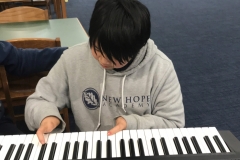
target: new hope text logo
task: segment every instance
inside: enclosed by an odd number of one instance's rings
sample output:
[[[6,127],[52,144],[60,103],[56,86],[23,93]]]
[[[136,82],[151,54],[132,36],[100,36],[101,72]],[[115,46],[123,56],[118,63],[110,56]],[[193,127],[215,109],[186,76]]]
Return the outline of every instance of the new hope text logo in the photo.
[[[95,89],[91,88],[88,88],[84,90],[82,94],[82,99],[85,106],[87,108],[91,110],[94,110],[98,108],[100,103],[100,97],[98,93]],[[150,95],[146,95],[140,96],[134,95],[136,96],[128,96],[124,98],[124,107],[127,108],[137,108],[150,107]],[[104,97],[103,95],[103,102],[102,106],[117,107],[121,107],[121,102],[122,97],[113,97],[105,95]]]

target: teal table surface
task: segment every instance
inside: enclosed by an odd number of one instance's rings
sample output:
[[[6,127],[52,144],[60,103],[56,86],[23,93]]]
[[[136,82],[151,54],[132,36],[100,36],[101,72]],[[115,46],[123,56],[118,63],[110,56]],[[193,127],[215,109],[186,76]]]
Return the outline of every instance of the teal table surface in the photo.
[[[77,44],[88,41],[88,36],[86,32],[77,18],[67,18],[65,19],[52,19],[45,21],[24,22],[0,24],[0,40],[7,40],[17,38],[51,38],[56,39],[54,38],[59,37],[61,41],[61,46],[66,47],[70,47]]]

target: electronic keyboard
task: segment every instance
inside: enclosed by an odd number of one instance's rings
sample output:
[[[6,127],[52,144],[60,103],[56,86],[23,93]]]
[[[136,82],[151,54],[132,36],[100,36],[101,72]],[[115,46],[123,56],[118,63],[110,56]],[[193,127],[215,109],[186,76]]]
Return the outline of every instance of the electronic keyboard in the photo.
[[[39,142],[36,134],[20,135],[12,135],[0,136],[0,160],[68,160],[91,159],[103,160],[104,159],[120,159],[147,160],[151,159],[155,160],[162,159],[174,159],[187,160],[192,159],[196,160],[205,159],[209,159],[240,160],[240,141],[229,131],[219,131],[214,127],[198,127],[194,128],[182,128],[160,129],[150,129],[128,130],[124,130],[112,136],[107,136],[107,131],[81,132],[44,134],[46,143],[42,145]]]

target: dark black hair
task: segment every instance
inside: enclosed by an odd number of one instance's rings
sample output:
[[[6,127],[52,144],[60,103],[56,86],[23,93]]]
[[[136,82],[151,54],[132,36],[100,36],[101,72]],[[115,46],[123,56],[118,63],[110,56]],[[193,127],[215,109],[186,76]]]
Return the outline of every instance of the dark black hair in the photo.
[[[114,63],[113,58],[117,60],[120,64],[124,62],[129,60],[129,58],[133,58],[137,55],[139,51],[146,43],[150,36],[151,30],[150,15],[149,11],[145,5],[136,0],[98,0],[95,5],[90,22],[89,32],[90,40],[89,38],[90,47],[93,47],[95,51],[98,50],[110,60]]]

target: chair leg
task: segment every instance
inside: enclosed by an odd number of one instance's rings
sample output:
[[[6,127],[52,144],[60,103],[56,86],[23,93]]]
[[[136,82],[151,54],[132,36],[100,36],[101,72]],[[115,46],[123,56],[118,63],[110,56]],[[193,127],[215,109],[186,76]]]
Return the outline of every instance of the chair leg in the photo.
[[[46,0],[46,8],[48,11],[49,19],[51,19],[51,11],[50,0]]]
[[[60,18],[62,18],[61,9],[61,5],[60,0],[54,0],[54,4],[55,12],[57,16],[58,20]]]
[[[67,18],[66,7],[66,5],[65,0],[61,0],[61,8],[62,18]]]
[[[12,102],[9,90],[8,82],[6,72],[5,67],[1,65],[0,68],[0,83],[3,83],[0,85],[2,85],[5,96],[5,99],[7,107],[7,111],[14,123],[16,123],[16,120],[14,114],[14,109],[12,105]]]

